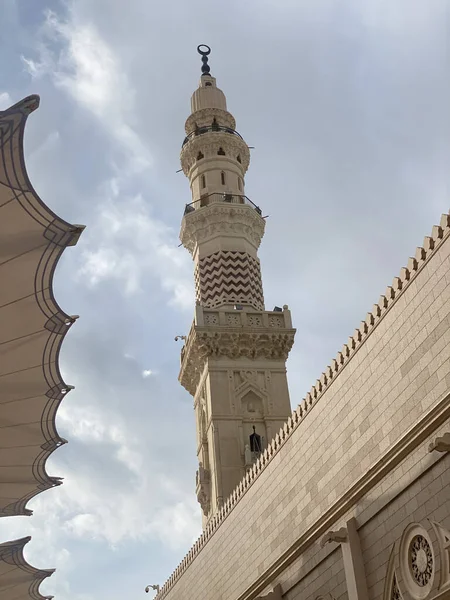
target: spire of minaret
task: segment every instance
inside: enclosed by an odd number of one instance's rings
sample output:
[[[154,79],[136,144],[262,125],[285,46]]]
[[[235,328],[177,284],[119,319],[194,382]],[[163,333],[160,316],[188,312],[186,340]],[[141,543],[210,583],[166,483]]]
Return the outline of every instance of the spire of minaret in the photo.
[[[290,406],[285,363],[295,335],[288,308],[265,311],[258,247],[264,234],[265,221],[257,204],[245,195],[244,178],[250,163],[250,149],[236,128],[235,118],[228,110],[225,95],[217,86],[208,64],[209,46],[201,45],[197,49],[202,56],[202,73],[198,87],[191,96],[191,115],[187,118],[180,159],[183,171],[189,180],[192,198],[185,208],[180,235],[181,242],[191,253],[194,263],[196,298],[194,323],[182,349],[180,382],[193,395],[197,421],[197,451],[199,463],[196,492],[204,514],[204,525],[214,515],[290,414]]]
[[[202,75],[210,75],[210,67],[208,63],[208,56],[211,52],[211,48],[204,44],[200,44],[197,48],[198,53],[202,56],[202,65],[201,72],[202,70]]]

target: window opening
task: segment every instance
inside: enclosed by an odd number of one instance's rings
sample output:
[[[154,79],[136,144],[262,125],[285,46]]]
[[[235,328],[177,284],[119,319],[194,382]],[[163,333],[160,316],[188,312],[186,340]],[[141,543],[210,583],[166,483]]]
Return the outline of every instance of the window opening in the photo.
[[[201,187],[204,188],[206,187],[206,179],[205,175],[202,175],[201,178]]]
[[[224,185],[225,185],[225,174],[222,170],[221,175],[221,184]]]
[[[260,435],[256,433],[256,428],[257,427],[253,426],[253,432],[250,436],[250,448],[251,452],[259,454],[262,452],[262,442],[261,437]]]

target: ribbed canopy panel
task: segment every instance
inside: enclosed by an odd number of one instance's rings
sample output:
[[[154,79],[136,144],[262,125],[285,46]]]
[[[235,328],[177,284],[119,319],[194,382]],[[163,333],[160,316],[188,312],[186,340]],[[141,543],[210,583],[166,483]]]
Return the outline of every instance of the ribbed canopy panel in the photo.
[[[60,479],[48,475],[45,468],[46,459],[57,447],[66,442],[57,433],[55,425],[56,411],[68,388],[62,379],[58,364],[59,353],[63,339],[75,318],[64,313],[54,298],[52,286],[54,270],[66,246],[75,245],[84,226],[70,224],[59,218],[43,203],[34,190],[27,175],[24,162],[23,141],[24,128],[28,115],[39,106],[39,96],[30,96],[7,110],[0,112],[0,516],[32,514],[26,507],[27,502],[38,493],[61,483]]]

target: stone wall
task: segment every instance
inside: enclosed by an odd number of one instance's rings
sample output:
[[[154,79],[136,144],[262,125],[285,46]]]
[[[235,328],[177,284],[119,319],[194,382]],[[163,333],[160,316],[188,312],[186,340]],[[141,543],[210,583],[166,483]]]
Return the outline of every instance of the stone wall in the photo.
[[[318,540],[329,530],[355,515],[359,523],[366,523],[385,505],[385,493],[404,476],[403,488],[411,484],[411,476],[404,474],[405,465],[420,471],[437,459],[426,452],[426,445],[436,431],[448,424],[450,416],[450,265],[449,216],[444,216],[441,225],[417,252],[397,282],[387,292],[305,400],[272,443],[262,460],[245,479],[160,592],[157,599],[250,600],[264,594],[277,582],[285,586],[289,570],[300,557],[317,554]],[[370,574],[370,551],[362,531],[362,543]],[[321,549],[326,563],[328,550]],[[394,483],[388,483],[395,472]]]
[[[356,517],[361,545],[368,596],[370,600],[382,600],[388,576],[388,563],[393,549],[399,585],[405,599],[409,593],[402,580],[399,566],[401,537],[406,527],[413,522],[421,524],[428,532],[433,541],[435,555],[440,555],[432,525],[429,521],[438,522],[450,531],[450,454],[429,454],[428,445],[432,439],[448,430],[447,424],[440,428],[385,477],[341,519],[332,526],[337,531],[352,517]],[[268,586],[268,590],[277,582],[282,583],[283,597],[289,600],[314,600],[321,595],[326,600],[327,593],[335,600],[348,599],[340,545],[336,543],[327,544],[323,549],[319,543],[314,543]],[[433,590],[437,592],[442,561],[437,559]]]

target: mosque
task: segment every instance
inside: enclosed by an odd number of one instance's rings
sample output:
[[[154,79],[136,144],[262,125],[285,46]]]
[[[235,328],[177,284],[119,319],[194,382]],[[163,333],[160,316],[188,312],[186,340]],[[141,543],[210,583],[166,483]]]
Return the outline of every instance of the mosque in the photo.
[[[295,411],[291,412],[285,362],[294,342],[295,331],[288,305],[265,310],[258,251],[265,229],[265,219],[257,203],[246,195],[245,178],[251,156],[208,63],[210,47],[198,46],[203,65],[199,85],[191,97],[191,115],[187,118],[180,165],[190,184],[192,200],[185,208],[179,239],[193,257],[196,297],[194,320],[181,352],[180,382],[193,397],[197,427],[196,447],[198,459],[196,493],[203,517],[203,533],[162,587],[157,586],[157,600],[401,600],[450,599],[450,217],[446,214],[377,302]]]
[[[203,520],[203,532],[165,583],[148,586],[162,600],[450,600],[450,214],[445,214],[377,301],[293,412],[290,406],[286,362],[296,335],[288,305],[266,310],[258,251],[267,224],[257,201],[246,195],[245,178],[251,155],[209,66],[210,47],[198,46],[203,63],[199,86],[193,93],[181,151],[181,167],[191,186],[191,201],[185,206],[179,239],[193,258],[196,298],[193,323],[182,348],[179,382],[193,397],[198,436],[191,449],[197,452],[198,470],[193,485]],[[33,95],[0,114],[1,143],[0,182],[0,281],[9,283],[0,287],[1,343],[0,425],[1,429],[0,516],[31,514],[25,505],[33,496],[62,482],[46,475],[45,459],[64,442],[53,424],[60,401],[71,388],[61,377],[57,361],[64,336],[78,317],[61,312],[52,293],[52,275],[62,251],[76,243],[84,227],[60,220],[37,196],[27,176],[23,156],[23,133],[28,114],[38,107],[38,98]],[[14,600],[43,600],[38,585],[52,572],[34,569],[22,558],[26,538],[0,544],[0,598],[10,599],[7,590],[15,589]]]

